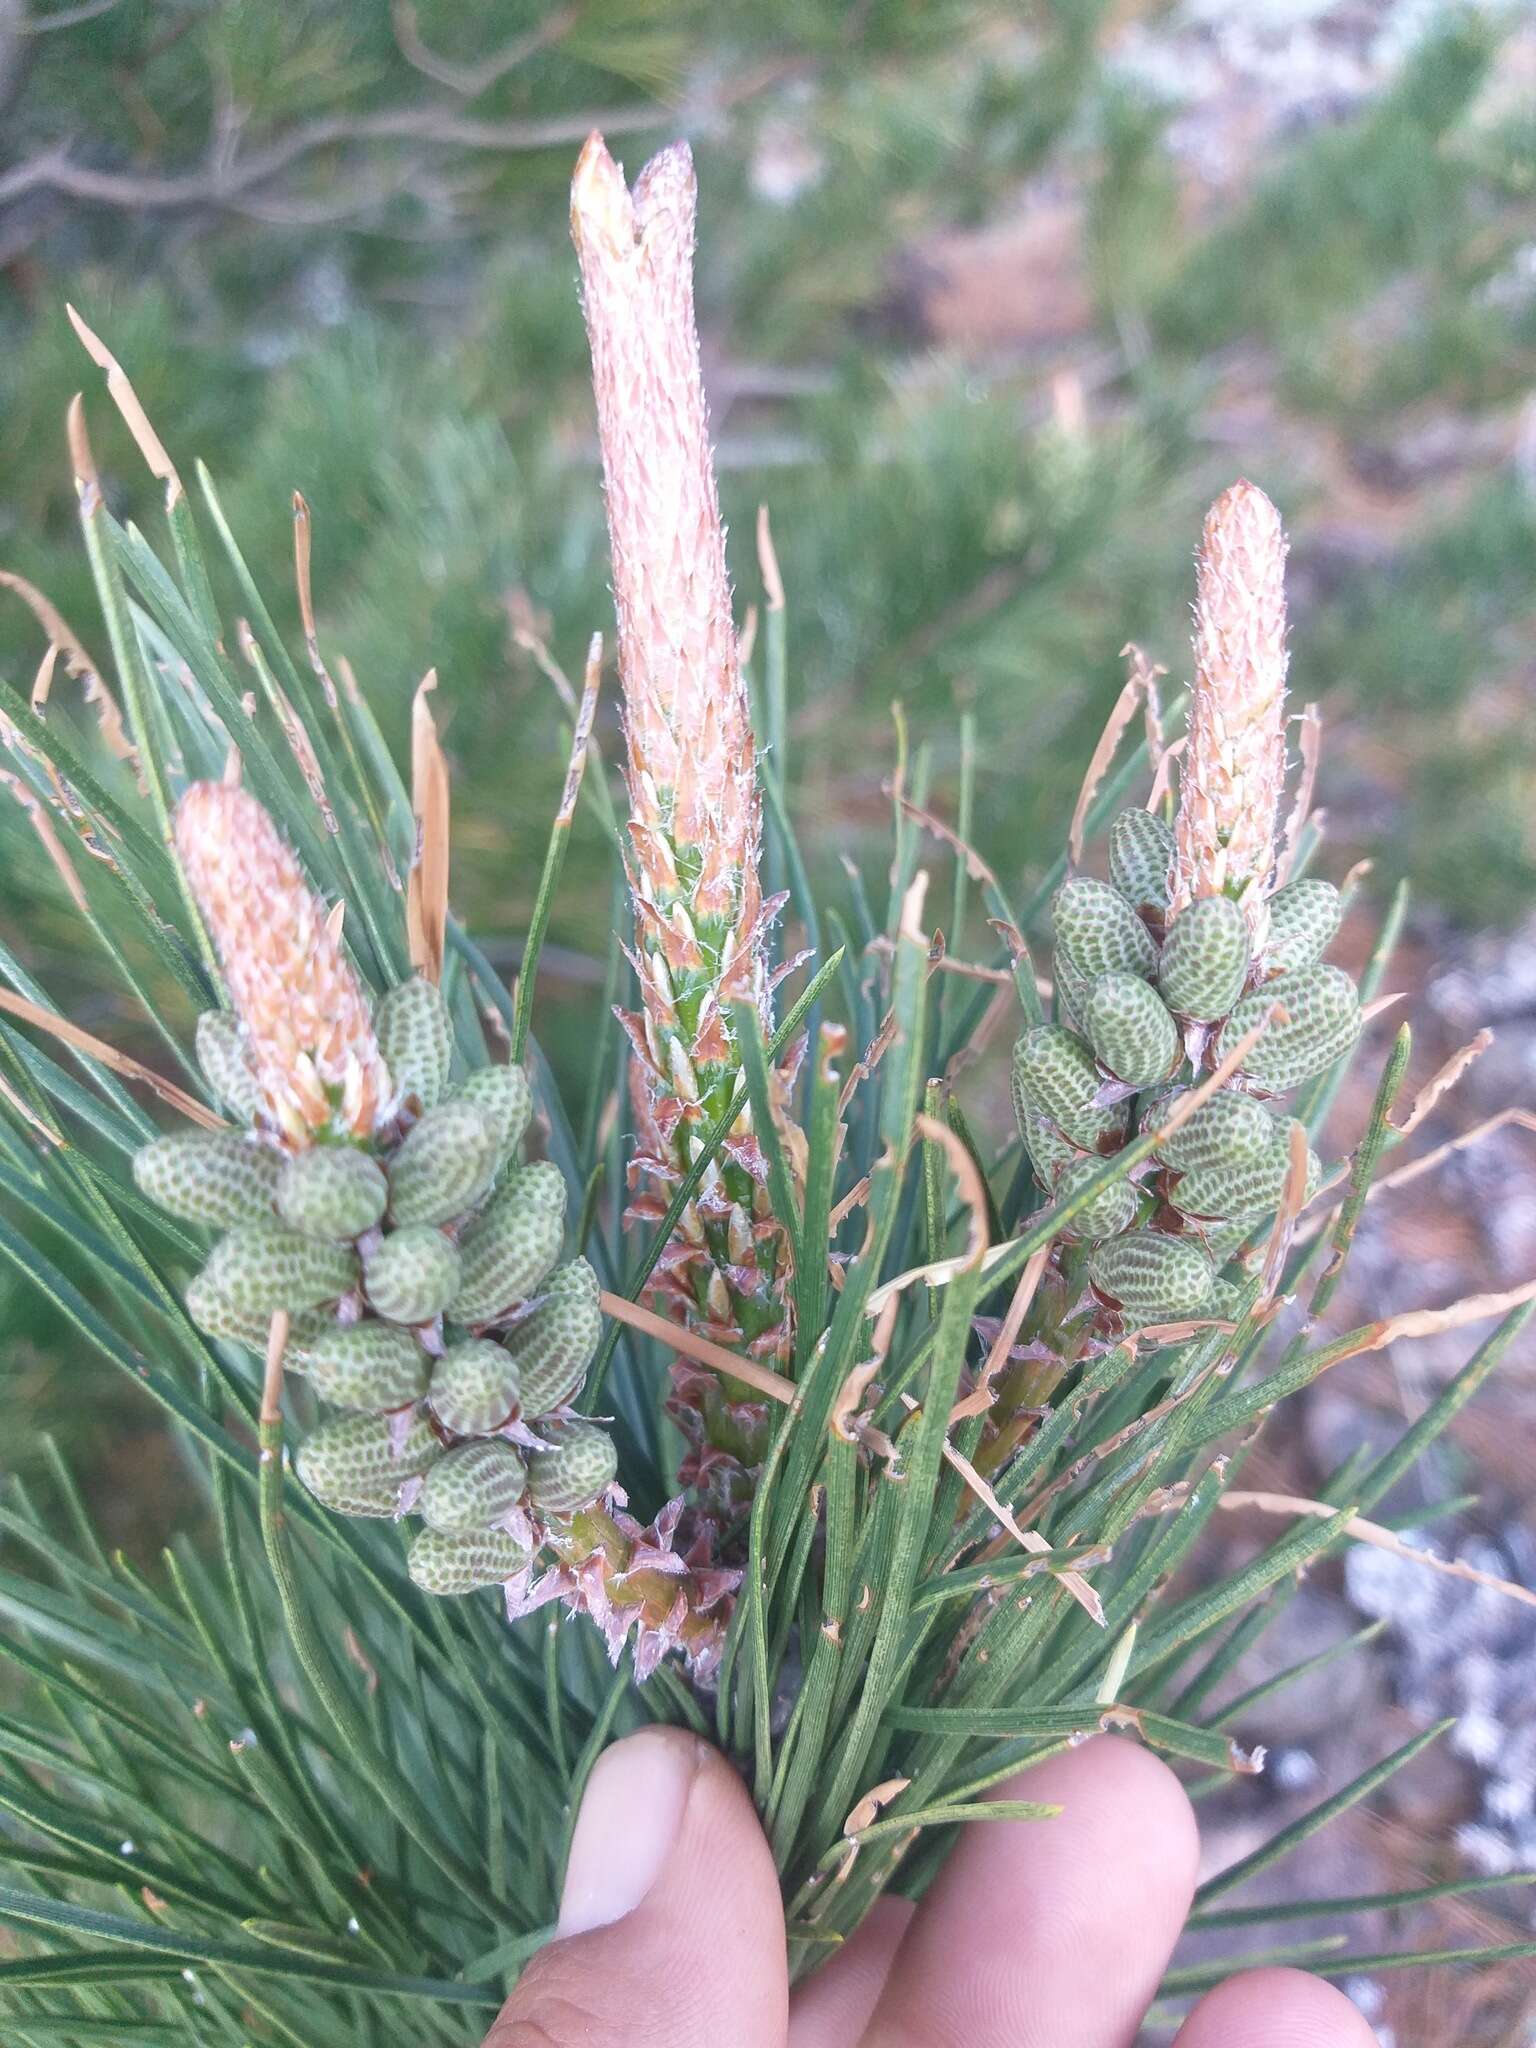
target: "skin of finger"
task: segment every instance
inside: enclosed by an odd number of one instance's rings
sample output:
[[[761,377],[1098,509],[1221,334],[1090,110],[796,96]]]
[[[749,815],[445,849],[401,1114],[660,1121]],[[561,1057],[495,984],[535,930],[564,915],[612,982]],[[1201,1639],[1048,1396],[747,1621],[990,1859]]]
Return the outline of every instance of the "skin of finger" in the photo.
[[[1242,1973],[1207,1994],[1193,2010],[1178,2033],[1173,2048],[1376,2048],[1376,2035],[1354,2005],[1333,1986],[1300,1970],[1269,1968]]]
[[[893,1896],[877,1900],[849,1942],[792,1995],[787,2048],[846,2048],[860,2040],[882,1990],[892,1961],[914,1911],[911,1902]]]
[[[901,1944],[866,2038],[867,2048],[1129,2048],[1182,1928],[1195,1883],[1199,1841],[1193,1811],[1173,1772],[1138,1744],[1115,1738],[1098,1738],[998,1787],[996,1796],[1059,1804],[1064,1811],[1052,1821],[973,1823],[921,1906]]]
[[[614,1924],[549,1944],[531,1961],[487,2038],[484,2048],[722,2048],[784,2048],[788,1998],[781,1896],[770,1851],[742,1781],[719,1754],[682,1731],[668,1731],[666,1739],[689,1745],[695,1769],[676,1843],[661,1876],[638,1906]]]

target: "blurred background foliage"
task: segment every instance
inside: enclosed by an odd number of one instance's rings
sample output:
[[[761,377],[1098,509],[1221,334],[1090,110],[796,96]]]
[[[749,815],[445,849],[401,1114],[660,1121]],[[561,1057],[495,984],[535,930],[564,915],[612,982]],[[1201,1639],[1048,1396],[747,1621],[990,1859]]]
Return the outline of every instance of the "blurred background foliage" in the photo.
[[[1288,509],[1296,540],[1296,686],[1327,704],[1337,824],[1455,917],[1510,918],[1533,882],[1530,579],[1536,430],[1519,413],[1536,359],[1536,122],[1529,10],[1267,0],[1239,10],[1084,1],[701,5],[602,0],[567,7],[370,0],[123,0],[48,10],[1,6],[0,258],[5,264],[0,562],[42,586],[92,638],[60,421],[70,392],[95,380],[63,322],[71,299],[120,356],[179,456],[207,459],[265,583],[288,586],[290,491],[311,501],[322,623],[396,735],[419,673],[437,665],[459,784],[461,906],[481,929],[516,940],[559,760],[548,686],[511,629],[531,622],[568,665],[607,611],[591,423],[563,192],[579,136],[600,121],[633,163],[675,131],[694,138],[703,189],[702,313],[744,605],[762,588],[750,545],[755,506],[768,502],[791,596],[794,704],[806,821],[829,858],[883,813],[893,695],[932,741],[941,802],[959,705],[974,710],[980,743],[979,844],[1005,870],[1039,869],[1060,837],[1070,768],[1105,712],[1128,634],[1181,672],[1194,515],[1235,468],[1251,468]],[[101,406],[98,451],[117,507],[152,521],[155,492]],[[41,646],[20,604],[0,611],[0,662],[25,685]],[[562,937],[578,952],[607,914],[568,891]]]
[[[742,609],[762,598],[753,522],[766,502],[790,598],[792,795],[827,898],[847,898],[839,857],[884,859],[895,698],[930,755],[930,802],[952,815],[962,709],[977,737],[975,841],[1012,889],[1037,878],[1060,845],[1082,761],[1118,687],[1128,637],[1183,674],[1192,535],[1213,491],[1247,469],[1281,502],[1293,526],[1294,684],[1326,707],[1335,860],[1371,855],[1384,884],[1411,867],[1430,924],[1513,921],[1536,882],[1536,722],[1531,719],[1536,413],[1522,403],[1536,360],[1536,30],[1528,7],[1277,0],[1221,10],[1201,0],[588,1],[561,7],[490,0],[0,1],[0,565],[44,590],[94,652],[101,647],[63,441],[64,406],[82,386],[112,508],[158,532],[159,497],[66,324],[71,301],[117,353],[181,465],[206,459],[262,586],[292,591],[292,491],[313,508],[315,585],[327,658],[347,661],[400,746],[412,689],[431,665],[455,777],[455,902],[500,967],[514,969],[565,754],[553,691],[528,636],[570,669],[609,612],[596,454],[564,193],[577,145],[598,124],[632,166],[675,133],[693,139],[702,185],[701,317]],[[63,994],[78,921],[23,811],[0,792],[10,942]],[[541,1004],[597,1000],[610,913],[595,826],[583,816],[545,961]],[[72,1406],[68,1353],[22,1297],[1,1304],[33,1418]],[[0,674],[28,692],[46,640],[17,595],[0,589]],[[81,1023],[113,1037],[109,993],[80,983]],[[48,716],[90,722],[61,670]]]

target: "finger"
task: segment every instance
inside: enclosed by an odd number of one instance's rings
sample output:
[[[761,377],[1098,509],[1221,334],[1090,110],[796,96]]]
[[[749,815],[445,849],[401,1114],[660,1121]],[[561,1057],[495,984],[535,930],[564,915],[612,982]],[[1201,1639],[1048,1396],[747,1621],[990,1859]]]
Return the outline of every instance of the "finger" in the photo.
[[[1123,2048],[1132,2041],[1183,1924],[1192,1894],[1199,1846],[1193,1812],[1179,1782],[1160,1761],[1134,1743],[1101,1737],[999,1787],[997,1795],[1059,1804],[1064,1811],[1053,1821],[977,1823],[968,1831],[925,1900],[899,1950],[866,2038],[869,2048]]]
[[[793,1995],[787,2048],[844,2048],[859,2041],[877,2002],[894,1956],[914,1910],[904,1898],[888,1897],[876,1901],[860,1927],[838,1954]]]
[[[721,1756],[683,1731],[656,1728],[625,1738],[603,1754],[588,1781],[573,1838],[562,1900],[558,1937],[530,1963],[486,2041],[485,2048],[721,2048],[782,2048],[787,2020],[787,1980],[779,1889],[770,1852],[742,1783]]]
[[[1334,1987],[1300,1970],[1272,1968],[1249,1971],[1230,1979],[1201,1999],[1180,2030],[1173,2048],[1376,2048],[1376,2035],[1354,2005]]]

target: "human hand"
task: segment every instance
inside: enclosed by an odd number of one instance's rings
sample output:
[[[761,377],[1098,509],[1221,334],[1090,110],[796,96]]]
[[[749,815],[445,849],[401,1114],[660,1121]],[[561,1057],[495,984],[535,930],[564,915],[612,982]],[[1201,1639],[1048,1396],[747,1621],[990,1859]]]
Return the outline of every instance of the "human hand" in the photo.
[[[557,1938],[530,1963],[483,2048],[1129,2048],[1190,1907],[1198,1850],[1194,1813],[1176,1778],[1156,1757],[1129,1741],[1101,1738],[1051,1760],[997,1792],[1062,1805],[1058,1819],[972,1825],[919,1908],[893,1897],[880,1901],[847,1947],[792,1996],[788,1995],[779,1890],[772,1858],[744,1787],[722,1757],[680,1730],[649,1729],[613,1745],[591,1774],[573,1839]],[[1244,1972],[1205,1996],[1185,2021],[1173,2048],[1374,2048],[1374,2036],[1354,2007],[1328,1984],[1295,1970]]]

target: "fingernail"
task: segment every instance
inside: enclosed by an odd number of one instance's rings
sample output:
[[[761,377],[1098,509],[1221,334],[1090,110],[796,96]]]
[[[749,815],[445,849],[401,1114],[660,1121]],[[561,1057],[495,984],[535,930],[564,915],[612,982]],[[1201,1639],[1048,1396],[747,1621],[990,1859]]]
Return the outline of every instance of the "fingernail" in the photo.
[[[610,1925],[637,1907],[661,1874],[680,1832],[699,1756],[696,1743],[675,1731],[652,1729],[625,1738],[606,1751],[593,1769],[584,1792],[569,1855],[557,1931],[563,1937]]]

